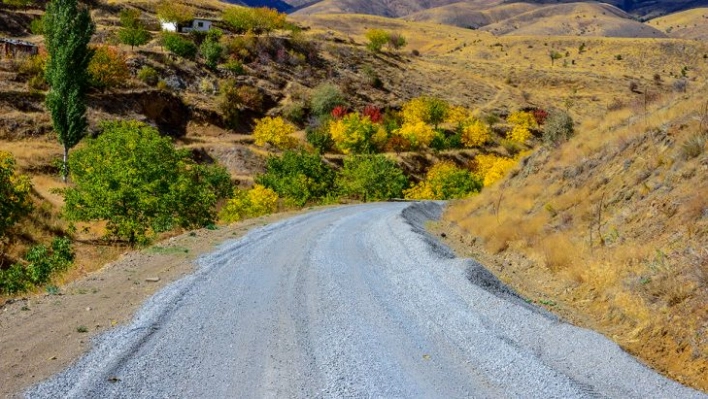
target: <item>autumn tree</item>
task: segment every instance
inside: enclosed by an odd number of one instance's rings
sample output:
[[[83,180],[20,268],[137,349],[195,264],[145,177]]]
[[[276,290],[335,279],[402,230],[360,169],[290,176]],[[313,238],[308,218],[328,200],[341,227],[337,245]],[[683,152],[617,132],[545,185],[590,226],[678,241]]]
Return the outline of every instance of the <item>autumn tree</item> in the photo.
[[[390,38],[389,33],[384,30],[380,29],[370,29],[366,31],[365,36],[368,41],[366,45],[369,50],[375,53],[380,52],[383,46],[388,43]]]
[[[146,44],[150,39],[150,35],[141,19],[140,20],[141,14],[140,10],[134,9],[123,9],[120,14],[120,19],[121,27],[118,32],[118,37],[122,44],[131,45],[131,51],[136,46],[141,46]]]
[[[469,195],[474,192],[479,192],[482,188],[482,182],[476,177],[471,174],[469,170],[464,169],[457,166],[451,161],[442,161],[433,165],[428,171],[424,180],[420,182],[409,190],[404,191],[405,198],[409,199],[424,200],[445,200],[449,199],[462,198]]]
[[[340,192],[345,196],[363,201],[380,201],[402,197],[403,190],[408,186],[408,180],[399,166],[392,160],[383,155],[358,155],[345,158],[343,166],[338,176],[337,183]]]
[[[475,118],[463,125],[461,141],[467,147],[480,147],[491,139],[491,130],[488,125],[481,120]]]
[[[49,55],[46,71],[46,79],[50,87],[45,101],[51,115],[54,129],[63,148],[63,160],[62,175],[65,182],[68,174],[68,153],[84,136],[87,128],[85,95],[90,83],[88,68],[93,54],[88,45],[95,28],[87,8],[79,8],[77,0],[53,0],[47,6],[44,23],[45,35],[45,42]]]
[[[277,210],[279,196],[275,191],[262,185],[256,184],[251,190],[235,190],[231,199],[229,199],[220,213],[220,217],[223,221],[231,223],[236,222],[245,218],[251,218],[271,214]]]
[[[88,71],[91,77],[91,84],[100,88],[109,88],[117,86],[127,80],[130,76],[130,72],[127,66],[125,57],[114,47],[105,46],[100,46],[95,49],[91,60],[88,67]]]
[[[281,117],[266,117],[257,121],[253,133],[256,145],[263,146],[270,144],[280,149],[284,149],[293,148],[297,142],[294,136],[295,130],[295,126],[287,122]]]
[[[373,152],[373,146],[372,139],[379,127],[374,124],[368,116],[362,116],[358,113],[350,113],[339,119],[335,120],[330,123],[330,135],[334,142],[336,147],[344,154],[354,153],[355,154],[369,153]]]

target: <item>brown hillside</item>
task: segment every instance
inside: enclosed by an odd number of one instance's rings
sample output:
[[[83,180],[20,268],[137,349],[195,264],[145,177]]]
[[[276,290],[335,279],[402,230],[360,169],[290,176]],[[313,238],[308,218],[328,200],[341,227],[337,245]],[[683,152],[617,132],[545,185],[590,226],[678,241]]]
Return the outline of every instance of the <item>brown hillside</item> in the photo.
[[[390,17],[399,17],[430,8],[441,6],[457,2],[459,0],[368,0],[364,1],[360,0],[323,0],[303,8],[295,12],[294,15],[333,14],[363,14]]]
[[[701,40],[705,41],[708,40],[708,8],[698,8],[668,15],[647,21],[646,24],[664,32],[670,37],[685,39]]]
[[[405,17],[406,20],[432,22],[456,26],[460,27],[477,29],[484,26],[503,21],[523,13],[537,9],[539,6],[526,3],[502,4],[498,2],[463,1],[461,2],[435,8],[411,14]]]
[[[541,7],[480,28],[496,35],[536,35],[559,36],[587,36],[653,38],[667,37],[664,33],[632,19],[630,15],[615,7],[606,4],[586,3],[573,3],[569,4],[550,5]]]

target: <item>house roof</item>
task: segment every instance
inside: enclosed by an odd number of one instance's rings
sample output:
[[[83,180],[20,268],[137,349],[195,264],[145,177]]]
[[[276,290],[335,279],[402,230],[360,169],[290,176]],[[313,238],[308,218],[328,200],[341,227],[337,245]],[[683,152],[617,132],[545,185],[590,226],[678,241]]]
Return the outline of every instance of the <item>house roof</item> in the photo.
[[[0,38],[0,42],[15,45],[24,46],[35,47],[38,45],[37,44],[22,40],[16,39],[4,38]]]

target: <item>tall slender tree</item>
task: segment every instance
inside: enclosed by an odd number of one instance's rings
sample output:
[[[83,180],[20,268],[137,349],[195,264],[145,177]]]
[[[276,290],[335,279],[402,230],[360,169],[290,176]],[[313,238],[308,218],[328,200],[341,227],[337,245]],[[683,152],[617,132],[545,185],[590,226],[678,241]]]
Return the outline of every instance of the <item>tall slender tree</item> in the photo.
[[[86,92],[89,86],[90,77],[88,71],[88,66],[92,56],[92,52],[88,45],[95,30],[88,8],[79,7],[77,0],[52,0],[47,7],[45,18],[45,42],[49,55],[46,71],[46,78],[51,88],[45,101],[52,117],[53,127],[63,148],[63,159],[62,176],[65,182],[68,174],[68,153],[84,136],[87,130],[86,107]]]

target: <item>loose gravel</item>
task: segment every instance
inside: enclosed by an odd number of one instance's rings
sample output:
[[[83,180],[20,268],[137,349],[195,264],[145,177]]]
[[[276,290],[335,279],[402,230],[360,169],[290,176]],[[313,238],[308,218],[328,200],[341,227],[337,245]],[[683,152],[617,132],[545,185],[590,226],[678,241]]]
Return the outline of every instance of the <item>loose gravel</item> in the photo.
[[[328,209],[303,215],[253,231],[241,239],[223,244],[217,251],[201,258],[198,271],[159,292],[144,305],[131,324],[111,331],[97,338],[92,351],[70,368],[26,392],[27,398],[289,398],[293,397],[440,398],[708,398],[646,368],[612,342],[595,332],[574,327],[525,302],[476,262],[457,258],[424,231],[423,223],[440,215],[440,203],[380,203]]]

